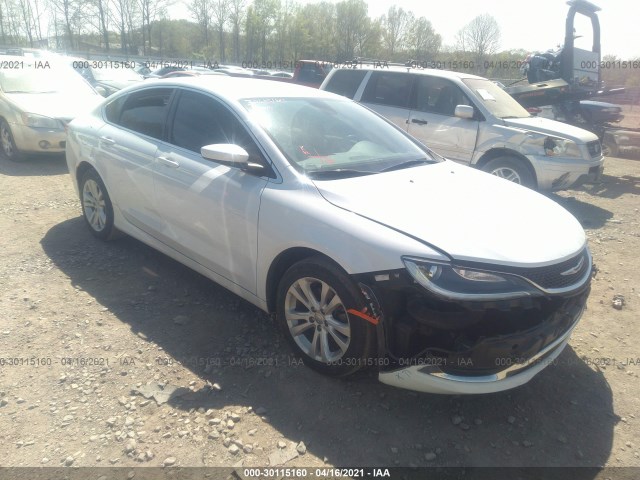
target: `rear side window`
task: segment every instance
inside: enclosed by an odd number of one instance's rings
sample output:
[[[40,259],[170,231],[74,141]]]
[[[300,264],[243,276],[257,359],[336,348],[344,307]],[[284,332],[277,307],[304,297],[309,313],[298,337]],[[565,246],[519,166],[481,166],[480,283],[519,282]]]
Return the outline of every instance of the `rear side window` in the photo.
[[[166,88],[158,88],[156,89],[149,89],[133,93],[127,97],[118,115],[116,104],[110,113],[110,103],[106,110],[107,118],[122,127],[162,140],[164,127],[168,112],[172,89]],[[115,115],[117,119],[109,118],[110,114]]]
[[[373,72],[363,95],[362,102],[393,106],[398,107],[407,107],[411,93],[412,79],[412,75],[406,73],[394,72]]]
[[[325,89],[327,91],[341,95],[351,99],[354,97],[356,92],[367,72],[364,70],[354,70],[345,69],[341,70],[337,70],[332,76]]]

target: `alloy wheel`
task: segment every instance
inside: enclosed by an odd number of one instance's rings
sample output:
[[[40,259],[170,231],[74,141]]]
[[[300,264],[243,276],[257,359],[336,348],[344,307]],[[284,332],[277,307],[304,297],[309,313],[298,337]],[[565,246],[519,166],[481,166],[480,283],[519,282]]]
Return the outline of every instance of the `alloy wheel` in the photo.
[[[298,346],[306,355],[315,360],[326,364],[337,361],[347,352],[351,339],[351,330],[348,315],[342,301],[334,289],[326,283],[316,278],[306,277],[297,280],[289,288],[286,294],[284,315],[291,335]]]
[[[86,218],[91,227],[98,232],[102,231],[105,227],[107,220],[106,204],[102,190],[96,181],[92,179],[88,179],[84,184],[83,189],[83,197],[82,199]]]

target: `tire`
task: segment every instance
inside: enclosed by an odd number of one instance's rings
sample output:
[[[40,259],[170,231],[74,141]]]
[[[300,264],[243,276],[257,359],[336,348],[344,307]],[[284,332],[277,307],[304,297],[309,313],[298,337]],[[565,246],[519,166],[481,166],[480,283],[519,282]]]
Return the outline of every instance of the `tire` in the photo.
[[[114,226],[114,216],[112,204],[106,188],[101,178],[95,170],[89,169],[82,176],[79,186],[83,217],[92,234],[98,239],[106,241],[115,238],[117,232]]]
[[[620,151],[619,147],[616,142],[614,138],[610,136],[606,136],[602,143],[602,152],[605,157],[616,157],[619,155]]]
[[[3,118],[0,122],[0,149],[3,156],[9,160],[16,162],[24,161],[24,155],[19,150],[16,145],[9,125]]]
[[[349,375],[369,365],[375,350],[375,327],[364,319],[346,313],[350,309],[354,308],[360,311],[365,307],[364,298],[345,272],[336,265],[323,257],[312,257],[296,263],[287,270],[279,283],[277,295],[277,321],[285,336],[295,352],[307,366],[328,376],[339,377]]]
[[[532,174],[527,166],[523,162],[514,157],[502,156],[493,159],[488,162],[482,168],[483,171],[533,189],[536,187],[536,183]]]

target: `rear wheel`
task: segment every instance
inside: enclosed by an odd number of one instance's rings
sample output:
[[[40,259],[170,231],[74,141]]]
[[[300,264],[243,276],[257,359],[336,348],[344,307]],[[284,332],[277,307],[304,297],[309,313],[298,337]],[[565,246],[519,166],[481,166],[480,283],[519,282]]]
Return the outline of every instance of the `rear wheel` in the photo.
[[[375,327],[364,319],[348,314],[349,309],[363,310],[365,304],[362,295],[344,271],[324,257],[313,257],[299,262],[290,267],[280,281],[277,298],[277,318],[280,326],[294,350],[308,366],[324,374],[332,376],[345,376],[369,365],[374,351]]]
[[[533,175],[525,164],[521,161],[514,157],[502,156],[491,160],[485,164],[482,170],[489,173],[521,185],[531,188],[535,188],[535,183]]]
[[[11,130],[9,125],[4,119],[0,121],[0,142],[2,149],[2,153],[4,157],[14,162],[18,162],[24,159],[24,157],[15,144]]]
[[[114,238],[116,231],[114,225],[114,218],[113,207],[105,186],[101,178],[95,170],[91,169],[85,172],[82,177],[80,183],[80,192],[83,215],[84,219],[92,234],[96,237],[102,240],[109,240]]]

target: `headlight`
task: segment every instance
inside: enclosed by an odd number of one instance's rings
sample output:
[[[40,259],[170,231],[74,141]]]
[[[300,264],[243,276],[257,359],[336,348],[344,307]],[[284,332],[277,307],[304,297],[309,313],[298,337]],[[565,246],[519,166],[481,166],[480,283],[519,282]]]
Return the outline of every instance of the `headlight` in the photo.
[[[582,158],[582,154],[577,144],[570,140],[551,137],[550,136],[545,139],[543,144],[545,155],[550,156],[559,156],[577,158]]]
[[[23,124],[30,127],[39,128],[46,128],[61,129],[60,123],[56,120],[52,118],[32,113],[22,113],[22,118]]]
[[[513,275],[454,266],[448,264],[422,259],[403,257],[403,261],[407,270],[416,282],[431,292],[446,299],[461,300],[501,300],[527,296],[539,295],[543,293],[523,279]]]

